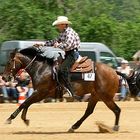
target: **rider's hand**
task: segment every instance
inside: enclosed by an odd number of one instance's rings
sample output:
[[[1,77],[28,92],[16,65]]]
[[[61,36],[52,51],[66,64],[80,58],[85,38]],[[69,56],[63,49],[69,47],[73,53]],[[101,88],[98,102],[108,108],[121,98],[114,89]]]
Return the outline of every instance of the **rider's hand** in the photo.
[[[42,44],[34,44],[33,47],[39,48],[40,47],[45,46]]]
[[[60,43],[56,42],[53,47],[56,48],[60,45],[58,44]]]

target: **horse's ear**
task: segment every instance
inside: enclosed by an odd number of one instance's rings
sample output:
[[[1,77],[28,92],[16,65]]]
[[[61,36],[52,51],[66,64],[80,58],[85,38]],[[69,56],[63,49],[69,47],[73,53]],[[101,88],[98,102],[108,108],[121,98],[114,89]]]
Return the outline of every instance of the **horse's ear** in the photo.
[[[19,48],[15,48],[14,52],[17,53],[15,52],[19,52]]]
[[[15,57],[15,54],[20,50],[16,48],[10,53],[10,57],[13,58]]]

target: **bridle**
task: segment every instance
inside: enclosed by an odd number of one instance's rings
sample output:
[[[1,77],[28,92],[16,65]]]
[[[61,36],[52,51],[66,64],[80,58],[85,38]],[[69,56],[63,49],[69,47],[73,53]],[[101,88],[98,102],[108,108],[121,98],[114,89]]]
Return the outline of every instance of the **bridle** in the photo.
[[[20,60],[15,57],[14,57],[12,61],[13,61],[13,66],[11,70],[11,74],[9,75],[13,75],[13,72],[16,68],[16,62],[19,62],[22,66],[23,64]],[[25,69],[26,71],[28,67],[33,63],[37,56],[34,56],[34,57],[25,68],[15,75],[16,76],[20,75]]]

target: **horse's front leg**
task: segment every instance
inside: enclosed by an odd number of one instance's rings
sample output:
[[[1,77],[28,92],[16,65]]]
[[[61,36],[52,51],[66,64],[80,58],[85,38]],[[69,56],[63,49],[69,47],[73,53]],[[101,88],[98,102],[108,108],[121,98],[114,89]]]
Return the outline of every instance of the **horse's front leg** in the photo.
[[[18,108],[14,111],[6,121],[6,124],[11,124],[12,123],[12,119],[15,119],[17,115],[21,112],[22,109],[27,108],[28,108],[29,105],[33,103],[29,103],[31,102],[30,99],[31,98],[32,100],[32,96],[31,96],[25,100]],[[28,110],[24,111],[26,112]],[[37,93],[36,91],[35,93]],[[25,113],[25,114],[26,114],[27,113]]]
[[[25,100],[26,105],[23,110],[22,113],[21,118],[27,126],[29,125],[29,121],[26,117],[29,106],[32,104],[40,101],[46,97],[46,92],[47,91],[43,92],[34,91],[32,95],[28,98],[27,98],[26,102]]]
[[[21,117],[24,122],[28,127],[29,125],[29,121],[30,120],[26,119],[26,115],[28,110],[28,107],[27,107],[23,109]]]
[[[71,133],[75,131],[74,130],[78,129],[83,122],[89,115],[93,113],[95,107],[98,101],[99,100],[95,97],[91,97],[88,103],[88,105],[84,115],[81,117],[81,119],[76,122],[76,123],[67,131]]]
[[[6,124],[11,124],[12,123],[12,119],[15,119],[16,117],[24,107],[24,103],[20,105],[10,116],[6,121]]]

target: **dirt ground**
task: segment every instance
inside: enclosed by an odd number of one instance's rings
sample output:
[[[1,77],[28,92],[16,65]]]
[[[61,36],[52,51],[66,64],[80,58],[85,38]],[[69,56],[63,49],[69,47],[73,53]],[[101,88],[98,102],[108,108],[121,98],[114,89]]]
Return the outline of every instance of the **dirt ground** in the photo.
[[[4,124],[6,120],[9,116],[18,106],[15,104],[0,104],[0,140],[56,140],[84,140],[136,140],[140,140],[140,101],[127,101],[125,102],[117,102],[118,106],[122,109],[120,120],[120,128],[119,132],[115,133],[100,133],[96,124],[95,123],[96,121],[100,121],[109,126],[113,128],[114,120],[114,114],[101,102],[98,103],[93,114],[82,124],[80,128],[73,133],[69,133],[67,132],[70,127],[83,115],[87,105],[87,103],[83,102],[82,103],[78,102],[68,103],[38,103],[31,106],[26,117],[30,119],[30,126],[27,127],[20,118],[21,113],[17,117],[10,125]]]

